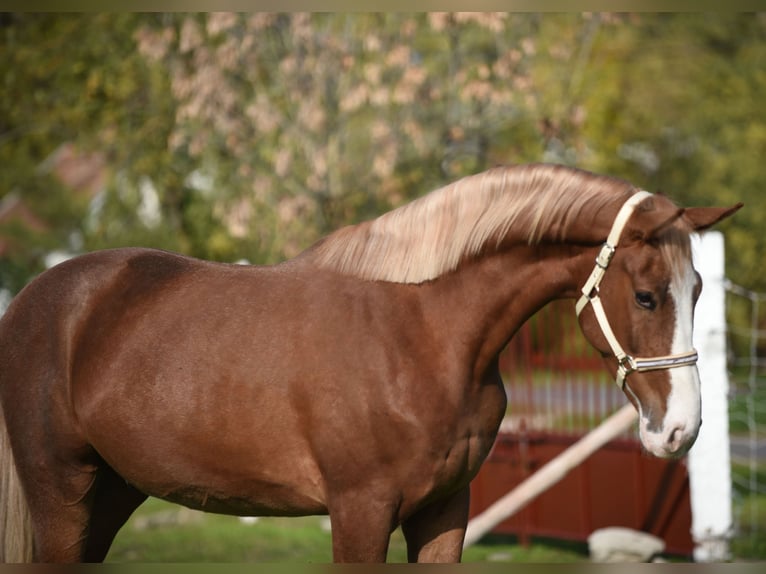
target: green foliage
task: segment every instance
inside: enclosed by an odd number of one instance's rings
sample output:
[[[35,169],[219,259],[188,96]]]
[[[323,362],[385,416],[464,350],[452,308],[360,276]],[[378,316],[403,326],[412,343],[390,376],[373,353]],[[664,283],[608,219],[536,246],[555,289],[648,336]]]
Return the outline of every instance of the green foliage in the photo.
[[[272,263],[294,255],[335,228],[375,216],[458,177],[501,163],[557,161],[622,177],[691,205],[747,203],[747,208],[726,224],[730,278],[755,289],[766,290],[766,274],[759,265],[766,235],[758,232],[766,201],[761,160],[766,142],[766,113],[760,103],[765,86],[766,22],[761,14],[531,14],[527,13],[171,14],[97,14],[4,14],[0,19],[0,198],[16,192],[46,224],[48,231],[34,237],[8,225],[0,229],[0,237],[16,236],[16,248],[0,262],[0,276],[13,275],[13,289],[41,267],[41,254],[52,247],[86,250],[132,244],[157,246],[207,258]],[[54,182],[54,174],[41,168],[65,142],[83,153],[97,151],[106,161],[109,182],[95,204]],[[148,200],[156,202],[156,215],[146,218]]]
[[[3,238],[11,238],[14,249],[0,261],[2,284],[15,290],[23,286],[19,273],[8,271],[14,268],[27,278],[42,269],[42,255],[54,249],[73,249],[81,242],[88,211],[88,198],[61,184],[50,165],[63,144],[72,143],[81,154],[94,149],[105,157],[112,173],[127,173],[136,180],[142,174],[161,174],[164,166],[154,158],[162,156],[161,128],[173,122],[167,115],[173,100],[161,88],[162,76],[137,53],[131,39],[140,16],[132,14],[5,14],[0,22],[0,69],[3,83],[0,97],[0,198],[15,192],[47,228],[31,238],[18,227],[10,224],[1,231]],[[114,215],[118,218],[127,217],[125,209]]]

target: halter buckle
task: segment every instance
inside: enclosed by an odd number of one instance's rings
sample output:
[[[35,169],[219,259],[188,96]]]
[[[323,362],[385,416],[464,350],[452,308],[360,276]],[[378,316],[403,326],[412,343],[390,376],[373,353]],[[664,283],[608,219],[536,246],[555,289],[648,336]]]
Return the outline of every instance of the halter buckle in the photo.
[[[604,270],[606,270],[615,254],[617,248],[605,242],[602,246],[600,251],[598,255],[595,260],[597,265]]]

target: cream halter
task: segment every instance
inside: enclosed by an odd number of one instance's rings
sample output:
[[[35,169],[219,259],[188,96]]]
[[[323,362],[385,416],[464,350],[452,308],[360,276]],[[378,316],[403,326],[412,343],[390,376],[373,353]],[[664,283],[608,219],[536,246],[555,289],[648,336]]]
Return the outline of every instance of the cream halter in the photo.
[[[590,276],[583,287],[581,296],[576,305],[576,311],[578,317],[589,302],[592,306],[597,320],[602,332],[618,362],[616,381],[617,385],[622,389],[626,379],[631,373],[674,368],[695,365],[698,358],[697,352],[693,350],[684,353],[650,358],[636,358],[626,353],[617,340],[611,328],[602,303],[599,296],[599,289],[601,281],[616,251],[622,231],[637,205],[652,194],[645,191],[638,191],[621,207],[606,241],[596,259],[596,264]]]

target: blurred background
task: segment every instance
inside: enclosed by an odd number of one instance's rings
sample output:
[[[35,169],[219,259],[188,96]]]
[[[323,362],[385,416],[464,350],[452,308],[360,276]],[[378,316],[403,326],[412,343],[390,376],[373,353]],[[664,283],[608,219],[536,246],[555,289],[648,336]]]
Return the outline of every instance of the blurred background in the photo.
[[[595,13],[395,13],[311,14],[307,13],[176,13],[0,14],[0,310],[36,273],[77,253],[128,245],[163,248],[213,260],[270,264],[292,257],[337,227],[374,217],[460,177],[497,165],[540,161],[561,163],[619,177],[688,206],[746,204],[743,210],[718,228],[725,233],[729,307],[732,430],[747,448],[733,468],[736,498],[745,534],[739,556],[765,557],[766,504],[764,463],[757,455],[766,429],[766,314],[765,217],[766,213],[766,14],[732,13],[599,14]]]
[[[34,14],[4,13],[0,18],[0,285],[14,293],[36,272],[63,254],[124,245],[156,246],[210,259],[270,264],[294,255],[336,227],[375,216],[457,178],[499,164],[549,160],[622,177],[652,191],[662,191],[684,205],[748,203],[727,227],[728,273],[735,282],[766,291],[766,272],[761,262],[766,234],[759,231],[766,203],[766,108],[766,14],[550,14],[492,13],[346,14],[184,13]]]

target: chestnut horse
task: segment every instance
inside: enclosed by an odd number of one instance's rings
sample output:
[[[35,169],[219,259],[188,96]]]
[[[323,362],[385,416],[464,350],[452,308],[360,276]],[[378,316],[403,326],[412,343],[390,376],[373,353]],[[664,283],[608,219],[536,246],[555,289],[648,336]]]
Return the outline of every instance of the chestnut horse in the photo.
[[[497,356],[523,322],[554,298],[577,298],[581,327],[640,413],[640,436],[647,451],[660,456],[680,456],[693,444],[700,424],[700,386],[692,345],[692,312],[701,285],[691,263],[689,233],[707,228],[739,208],[679,208],[665,197],[641,192],[623,181],[557,165],[499,167],[458,181],[369,222],[340,229],[292,260],[268,268],[211,263],[157,250],[130,248],[93,252],[65,262],[41,274],[15,298],[0,323],[0,473],[0,539],[3,560],[103,561],[119,528],[149,495],[218,514],[294,516],[330,513],[334,561],[385,561],[391,532],[401,524],[411,561],[459,561],[467,521],[469,485],[491,448],[507,406]]]

